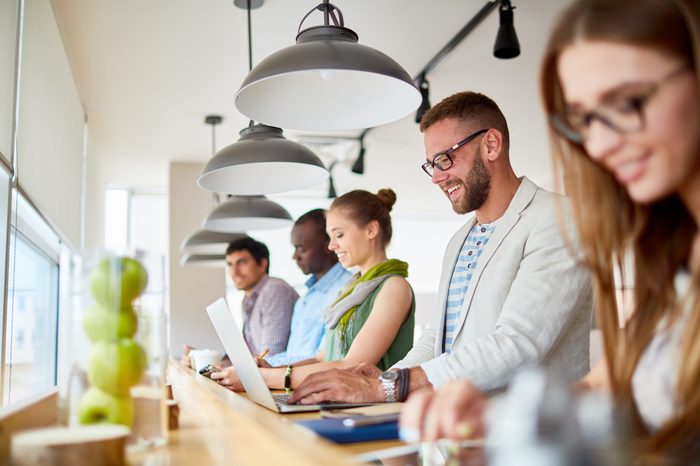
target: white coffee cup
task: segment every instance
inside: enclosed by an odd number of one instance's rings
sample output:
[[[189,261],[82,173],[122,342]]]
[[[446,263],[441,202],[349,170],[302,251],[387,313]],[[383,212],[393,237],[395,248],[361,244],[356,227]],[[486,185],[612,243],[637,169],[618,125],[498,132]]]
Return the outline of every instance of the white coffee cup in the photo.
[[[220,351],[212,349],[194,349],[196,350],[191,350],[189,354],[191,362],[192,367],[198,372],[204,367],[208,364],[219,365],[221,361],[222,355]]]

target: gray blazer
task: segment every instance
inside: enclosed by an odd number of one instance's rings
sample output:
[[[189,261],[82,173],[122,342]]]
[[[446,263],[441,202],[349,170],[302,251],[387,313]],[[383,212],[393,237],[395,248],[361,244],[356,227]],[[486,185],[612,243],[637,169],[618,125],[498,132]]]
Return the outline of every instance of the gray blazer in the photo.
[[[484,392],[503,388],[518,369],[530,365],[542,363],[572,381],[589,371],[589,339],[592,305],[592,291],[589,272],[572,254],[561,233],[555,202],[560,201],[564,211],[569,211],[566,198],[540,188],[523,176],[521,184],[504,215],[494,222],[495,229],[481,255],[465,296],[462,313],[458,321],[451,354],[443,353],[444,321],[448,289],[453,270],[466,237],[477,220],[474,216],[453,236],[445,252],[438,294],[438,307],[441,311],[435,318],[436,327],[427,329],[411,351],[395,367],[422,367],[432,385],[436,388],[454,379],[468,379]],[[569,238],[574,238],[573,220],[566,214]]]

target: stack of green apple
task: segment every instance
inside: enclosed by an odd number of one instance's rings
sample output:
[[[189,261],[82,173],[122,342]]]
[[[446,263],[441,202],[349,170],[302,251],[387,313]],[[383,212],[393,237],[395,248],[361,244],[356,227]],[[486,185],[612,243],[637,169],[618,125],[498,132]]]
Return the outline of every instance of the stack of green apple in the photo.
[[[94,304],[86,310],[83,322],[84,331],[92,343],[88,360],[87,375],[91,386],[81,397],[78,409],[78,414],[81,424],[105,423],[131,425],[134,414],[134,402],[130,395],[130,388],[140,382],[147,364],[146,355],[143,349],[133,338],[137,330],[138,321],[133,302],[145,290],[148,279],[147,272],[139,261],[129,257],[109,256],[102,259],[92,271],[90,277],[90,289],[94,299]]]

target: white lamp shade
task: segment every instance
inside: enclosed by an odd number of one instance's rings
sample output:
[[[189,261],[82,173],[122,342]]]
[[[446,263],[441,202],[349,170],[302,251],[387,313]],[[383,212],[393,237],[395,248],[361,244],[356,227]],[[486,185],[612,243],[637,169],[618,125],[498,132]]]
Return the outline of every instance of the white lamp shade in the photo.
[[[414,112],[421,102],[421,96],[409,74],[395,61],[381,52],[357,43],[357,35],[347,28],[336,26],[319,26],[304,30],[298,35],[296,44],[274,53],[259,63],[247,76],[235,96],[235,105],[240,112],[254,120],[289,129],[327,131],[368,128],[392,122]]]
[[[229,243],[246,236],[244,232],[238,233],[228,233],[205,230],[198,230],[181,242],[180,250],[192,254],[224,254]]]
[[[189,265],[224,268],[225,266],[225,254],[184,254],[181,258],[180,265]]]
[[[221,232],[238,232],[252,230],[259,230],[279,228],[291,226],[292,218],[288,211],[280,205],[261,196],[239,196],[232,198],[216,207],[203,222],[203,227],[209,230]]]
[[[304,145],[285,139],[280,128],[259,124],[240,131],[241,137],[237,142],[222,149],[206,164],[198,181],[201,187],[213,192],[243,195],[251,195],[272,194],[317,185],[328,179],[328,172],[320,159]]]

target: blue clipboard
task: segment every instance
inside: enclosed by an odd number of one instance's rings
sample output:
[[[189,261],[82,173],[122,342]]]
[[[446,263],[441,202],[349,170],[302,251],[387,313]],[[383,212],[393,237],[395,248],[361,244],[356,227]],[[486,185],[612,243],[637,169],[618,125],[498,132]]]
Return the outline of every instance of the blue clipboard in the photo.
[[[297,424],[301,425],[314,431],[319,435],[329,439],[337,443],[349,443],[380,440],[389,440],[398,439],[398,422],[396,419],[386,422],[367,425],[351,426],[347,425],[342,418],[323,418],[318,419],[298,421]]]

